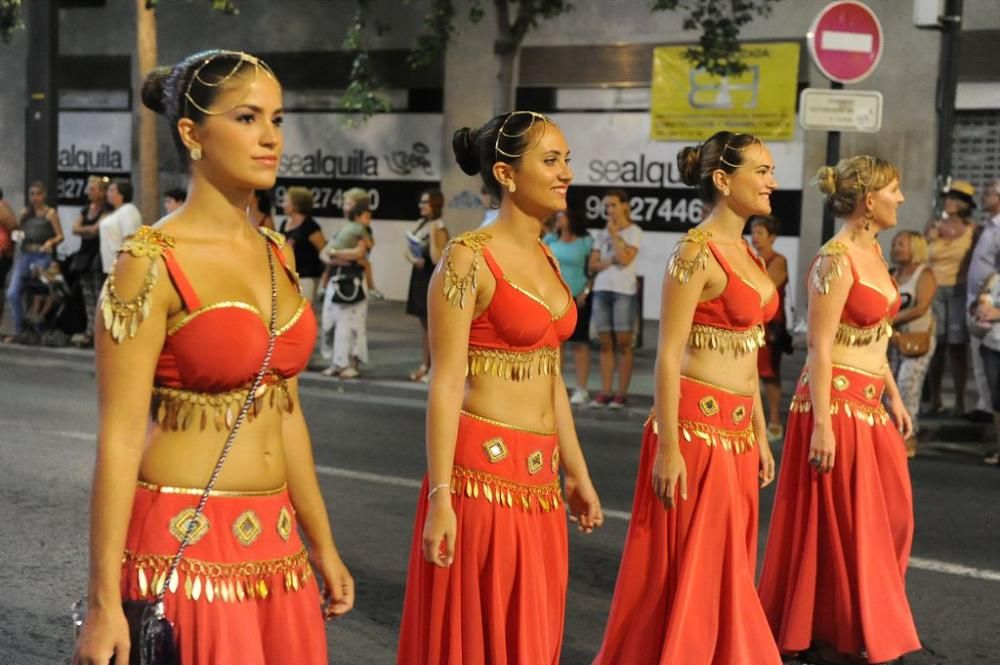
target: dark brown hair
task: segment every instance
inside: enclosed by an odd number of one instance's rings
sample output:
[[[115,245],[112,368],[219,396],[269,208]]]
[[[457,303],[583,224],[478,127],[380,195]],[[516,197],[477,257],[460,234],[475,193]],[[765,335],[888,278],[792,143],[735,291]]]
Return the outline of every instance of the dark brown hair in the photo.
[[[750,222],[751,228],[758,226],[764,227],[770,236],[777,236],[780,225],[779,221],[774,216],[759,215],[751,217]]]
[[[542,115],[529,112],[517,111],[496,116],[477,129],[464,127],[456,131],[453,136],[452,144],[457,163],[465,174],[472,176],[480,173],[484,185],[496,202],[502,198],[502,188],[493,174],[493,165],[498,162],[516,165],[524,154],[537,142],[536,134],[539,130],[535,126],[543,128],[552,121]]]
[[[754,144],[763,145],[758,138],[750,134],[738,134],[727,131],[720,131],[713,135],[701,145],[684,147],[677,155],[677,164],[682,181],[686,185],[697,188],[701,201],[710,206],[716,202],[719,194],[713,180],[714,171],[721,170],[728,174],[734,173],[745,161],[747,149]]]
[[[441,218],[445,200],[442,191],[438,189],[426,189],[421,194],[421,196],[427,196],[429,200],[429,204],[432,211],[430,220]]]

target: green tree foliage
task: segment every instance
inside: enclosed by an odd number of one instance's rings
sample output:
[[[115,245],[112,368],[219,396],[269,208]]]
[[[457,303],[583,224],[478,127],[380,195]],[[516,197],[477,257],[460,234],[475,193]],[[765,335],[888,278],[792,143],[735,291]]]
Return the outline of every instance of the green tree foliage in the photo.
[[[391,104],[382,92],[381,83],[371,70],[367,40],[369,25],[372,21],[370,14],[370,0],[358,0],[355,15],[342,44],[343,48],[354,55],[349,82],[341,103],[343,109],[357,114],[356,118],[362,122],[376,114],[391,110]],[[382,24],[375,22],[373,26],[378,34],[386,29]]]
[[[741,61],[739,37],[741,28],[758,16],[765,17],[770,16],[774,4],[781,0],[652,0],[651,11],[674,11],[682,13],[684,30],[700,30],[699,45],[686,50],[685,57],[695,66],[717,76],[738,75],[746,70],[746,65]]]
[[[21,10],[22,0],[0,0],[0,39],[5,43],[9,43],[14,32],[19,29],[23,28],[23,23],[21,19]]]

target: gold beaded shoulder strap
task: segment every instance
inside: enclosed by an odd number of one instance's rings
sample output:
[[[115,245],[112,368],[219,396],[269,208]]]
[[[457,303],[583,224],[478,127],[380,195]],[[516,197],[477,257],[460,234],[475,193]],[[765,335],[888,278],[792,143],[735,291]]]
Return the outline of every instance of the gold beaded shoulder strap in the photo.
[[[458,236],[447,243],[445,250],[445,267],[443,292],[445,297],[451,305],[460,309],[464,308],[466,292],[474,294],[478,287],[477,273],[480,261],[485,245],[491,238],[490,234],[477,231],[469,231]],[[464,276],[460,276],[454,267],[451,249],[455,243],[469,248],[473,253],[473,259],[468,271]]]
[[[282,249],[286,243],[286,239],[285,236],[278,232],[263,226],[260,226],[258,230],[273,242],[278,249]]]
[[[149,226],[141,226],[136,233],[125,240],[118,254],[127,253],[136,258],[149,257],[150,264],[138,294],[130,299],[121,298],[116,288],[117,258],[103,286],[100,298],[100,307],[105,327],[110,333],[113,340],[118,343],[135,336],[140,323],[150,315],[151,294],[159,276],[158,264],[160,257],[176,243],[172,237]]]
[[[834,278],[839,277],[843,274],[844,267],[850,260],[847,254],[847,247],[844,243],[837,241],[830,241],[820,248],[813,268],[812,279],[812,284],[816,291],[824,295],[829,294],[831,284]]]
[[[673,279],[682,284],[687,282],[696,270],[705,269],[710,252],[708,244],[712,237],[710,232],[695,228],[691,230],[678,241],[668,263],[667,272]],[[682,258],[681,253],[684,245],[690,243],[699,247],[694,257],[688,259]]]

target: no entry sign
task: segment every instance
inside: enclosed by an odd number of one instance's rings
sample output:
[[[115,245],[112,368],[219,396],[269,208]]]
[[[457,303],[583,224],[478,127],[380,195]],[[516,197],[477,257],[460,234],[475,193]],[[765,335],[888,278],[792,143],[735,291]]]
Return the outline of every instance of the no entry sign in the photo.
[[[807,35],[809,50],[814,63],[828,79],[843,84],[857,83],[870,75],[879,62],[884,46],[883,34],[880,22],[872,10],[862,3],[854,0],[842,0],[830,4],[821,11],[813,23]]]

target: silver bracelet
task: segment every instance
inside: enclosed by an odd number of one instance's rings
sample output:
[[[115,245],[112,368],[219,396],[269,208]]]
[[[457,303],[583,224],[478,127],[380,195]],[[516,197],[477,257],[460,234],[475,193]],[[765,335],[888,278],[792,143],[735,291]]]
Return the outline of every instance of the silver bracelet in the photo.
[[[429,492],[427,496],[427,500],[430,501],[436,492],[441,489],[450,488],[450,484],[438,484],[432,488]]]

